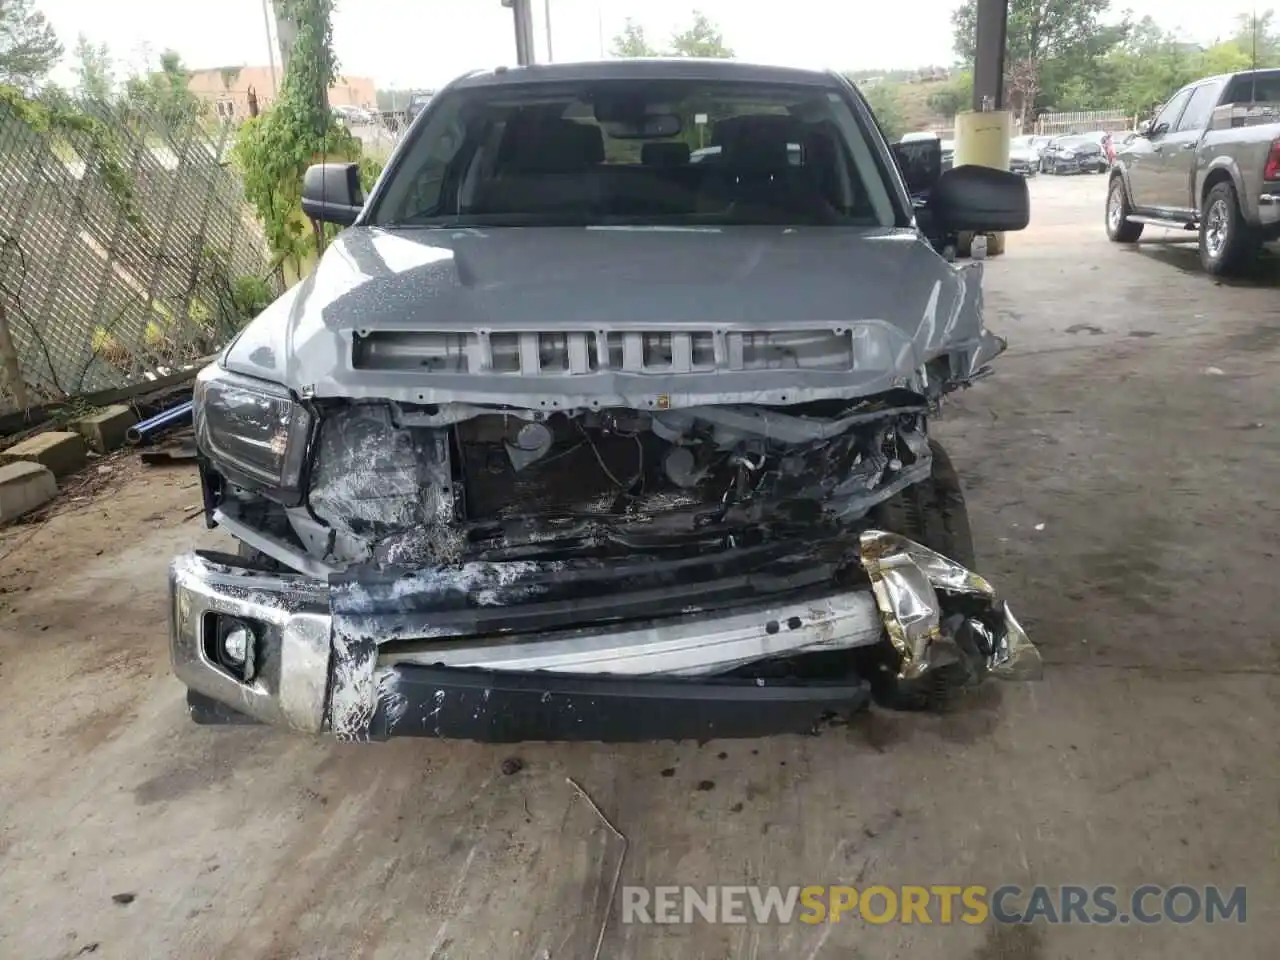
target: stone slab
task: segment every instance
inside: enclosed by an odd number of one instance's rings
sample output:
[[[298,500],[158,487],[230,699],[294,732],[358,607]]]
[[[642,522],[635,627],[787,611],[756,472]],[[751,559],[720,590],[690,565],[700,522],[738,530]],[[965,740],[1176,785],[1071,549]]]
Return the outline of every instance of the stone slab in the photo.
[[[24,461],[39,463],[51,470],[55,477],[66,475],[80,469],[86,461],[86,444],[79,433],[51,431],[30,438],[0,453],[0,464]]]
[[[43,505],[56,496],[58,489],[53,473],[46,467],[34,462],[21,461],[0,466],[0,523],[9,522]]]
[[[91,449],[100,453],[106,453],[119,448],[125,444],[127,430],[136,423],[137,419],[132,409],[126,405],[111,405],[95,413],[75,420],[69,425],[70,429],[80,434]]]

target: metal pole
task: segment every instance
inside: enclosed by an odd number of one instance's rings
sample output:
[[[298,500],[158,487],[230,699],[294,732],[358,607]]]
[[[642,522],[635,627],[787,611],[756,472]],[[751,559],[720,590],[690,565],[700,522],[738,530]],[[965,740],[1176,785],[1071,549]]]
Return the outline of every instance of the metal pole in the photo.
[[[973,110],[979,112],[1004,109],[1004,91],[1003,86],[1006,50],[1008,8],[1009,0],[976,0],[976,24],[973,101]]]
[[[599,56],[602,61],[605,57],[605,43],[604,24],[602,0],[596,0],[597,28],[598,34]]]
[[[262,5],[264,24],[268,46],[268,59],[272,82],[272,91],[273,99],[278,98],[278,82],[274,46],[271,25],[272,15],[269,6],[269,0],[263,0]]]
[[[510,5],[513,10],[517,59],[517,63],[522,66],[532,65],[536,62],[533,39],[533,24],[531,8],[531,0],[510,0]]]
[[[552,5],[551,0],[544,0],[545,25],[547,49],[547,62],[550,63],[554,62],[553,49],[553,36],[551,10]]]

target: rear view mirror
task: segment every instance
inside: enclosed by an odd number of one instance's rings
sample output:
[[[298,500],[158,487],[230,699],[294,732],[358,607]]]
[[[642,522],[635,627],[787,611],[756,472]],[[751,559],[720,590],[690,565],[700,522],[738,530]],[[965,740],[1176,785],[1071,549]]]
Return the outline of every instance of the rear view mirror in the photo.
[[[940,176],[930,195],[929,202],[930,213],[936,222],[950,232],[999,232],[1024,230],[1029,222],[1029,195],[1026,181],[1022,176],[1001,170],[972,165],[965,165],[948,170]]]
[[[360,184],[358,164],[350,163],[328,163],[309,166],[304,176],[301,204],[304,212],[310,219],[347,226],[353,223],[363,208],[363,192]]]
[[[609,137],[615,139],[630,139],[669,138],[677,136],[681,132],[682,126],[680,118],[675,115],[649,115],[641,118],[609,121],[601,123],[602,128]]]
[[[942,175],[942,152],[941,141],[934,139],[922,139],[892,144],[892,150],[909,194],[913,196],[927,195],[934,187]]]

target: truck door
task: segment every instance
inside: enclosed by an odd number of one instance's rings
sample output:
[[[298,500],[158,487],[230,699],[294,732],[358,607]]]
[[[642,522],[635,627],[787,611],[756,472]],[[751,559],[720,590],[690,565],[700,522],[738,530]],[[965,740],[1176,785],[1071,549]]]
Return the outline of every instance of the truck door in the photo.
[[[1158,167],[1158,207],[1190,215],[1195,213],[1194,181],[1199,144],[1222,94],[1225,81],[1216,79],[1201,83],[1193,87],[1185,108],[1172,130],[1163,137],[1163,163]]]
[[[1162,169],[1166,158],[1166,140],[1175,129],[1178,121],[1192,93],[1192,87],[1186,87],[1175,93],[1158,112],[1148,134],[1136,138],[1126,149],[1125,165],[1127,170],[1131,202],[1134,207],[1146,211],[1158,210],[1162,207],[1160,187]]]

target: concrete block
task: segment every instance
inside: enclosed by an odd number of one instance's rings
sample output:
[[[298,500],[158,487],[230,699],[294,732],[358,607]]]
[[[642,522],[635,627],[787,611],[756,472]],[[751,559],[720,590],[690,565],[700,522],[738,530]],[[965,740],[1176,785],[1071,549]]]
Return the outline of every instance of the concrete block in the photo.
[[[34,462],[17,462],[0,466],[0,523],[11,521],[42,505],[55,497],[58,491],[54,476],[48,468]]]
[[[123,405],[112,405],[88,416],[77,419],[70,424],[70,429],[80,434],[91,449],[100,453],[106,453],[125,445],[127,430],[136,423],[136,416],[130,407]]]
[[[77,433],[51,431],[30,438],[0,453],[0,463],[13,463],[23,461],[38,463],[48,468],[57,477],[79,470],[86,460],[86,449],[84,439]]]

